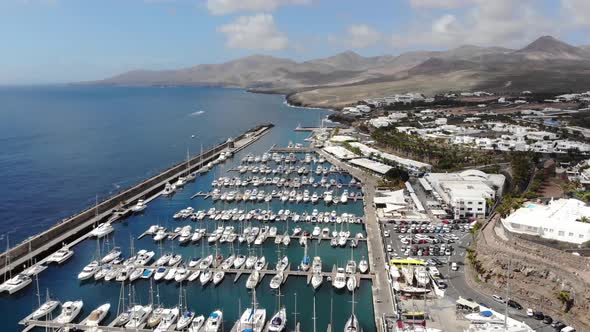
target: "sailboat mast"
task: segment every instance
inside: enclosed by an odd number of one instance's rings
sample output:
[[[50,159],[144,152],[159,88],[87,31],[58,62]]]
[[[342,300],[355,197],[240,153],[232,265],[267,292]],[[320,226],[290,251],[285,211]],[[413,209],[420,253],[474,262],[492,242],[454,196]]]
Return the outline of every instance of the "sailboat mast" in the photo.
[[[318,331],[316,329],[316,304],[315,295],[314,293],[313,300],[313,330],[314,332]]]
[[[40,290],[39,285],[38,274],[35,275],[36,282],[37,292],[38,305],[40,308],[41,304]]]

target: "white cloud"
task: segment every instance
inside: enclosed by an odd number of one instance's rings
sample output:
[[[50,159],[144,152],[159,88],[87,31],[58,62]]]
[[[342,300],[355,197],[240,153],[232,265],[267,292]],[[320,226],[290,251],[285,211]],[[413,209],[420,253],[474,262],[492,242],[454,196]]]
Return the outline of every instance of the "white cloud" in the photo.
[[[269,12],[274,10],[280,6],[287,5],[294,5],[307,4],[311,2],[311,0],[207,0],[207,7],[210,13],[217,15],[223,15],[241,11],[260,12]]]
[[[561,3],[564,10],[565,8],[565,14],[569,17],[573,18],[573,24],[583,26],[590,26],[590,0],[562,0]]]
[[[276,27],[273,16],[269,14],[259,14],[252,16],[243,16],[238,18],[233,22],[219,27],[218,30],[226,35],[227,39],[226,45],[231,48],[238,48],[256,50],[281,50],[287,48],[288,44],[288,38],[281,32]]]
[[[410,5],[415,8],[442,8],[446,9],[463,7],[464,6],[474,2],[472,0],[410,0]]]
[[[465,8],[466,12],[462,16],[457,13],[449,13],[434,19],[428,25],[421,21],[402,34],[395,34],[392,39],[394,46],[399,48],[418,46],[454,47],[466,44],[473,44],[485,46],[500,46],[519,47],[542,35],[549,34],[554,35],[559,32],[556,28],[559,24],[554,24],[550,18],[542,16],[537,10],[536,5],[539,5],[533,0],[520,0],[516,2],[512,0],[469,0],[472,4]]]
[[[373,45],[380,41],[382,37],[380,33],[372,28],[365,24],[356,24],[348,27],[346,33],[344,37],[343,44],[351,48],[365,48]]]

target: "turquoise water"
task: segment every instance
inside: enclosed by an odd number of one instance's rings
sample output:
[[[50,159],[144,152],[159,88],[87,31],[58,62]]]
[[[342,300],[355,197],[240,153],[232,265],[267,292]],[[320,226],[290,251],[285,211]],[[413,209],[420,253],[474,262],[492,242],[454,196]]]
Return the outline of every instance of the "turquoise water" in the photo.
[[[222,175],[248,153],[260,154],[274,144],[285,145],[290,141],[301,141],[308,135],[291,131],[297,124],[313,127],[326,112],[294,109],[283,106],[281,96],[256,95],[237,90],[198,88],[51,88],[46,90],[0,90],[0,99],[10,106],[2,115],[5,120],[13,121],[13,126],[0,125],[10,129],[2,133],[2,147],[11,152],[0,157],[3,174],[7,174],[8,187],[17,189],[6,196],[7,187],[1,188],[3,197],[10,197],[1,203],[7,209],[0,209],[2,230],[15,229],[14,238],[25,237],[92,202],[95,193],[106,195],[113,190],[113,184],[124,187],[183,158],[187,144],[197,151],[200,142],[212,144],[262,122],[272,122],[277,126],[259,141],[169,198],[161,197],[151,202],[143,214],[130,217],[117,224],[108,244],[122,246],[125,255],[129,255],[130,239],[134,239],[134,249],[160,250],[151,237],[136,239],[152,224],[165,225],[168,229],[188,224],[199,227],[202,222],[209,230],[217,226],[215,222],[176,221],[171,218],[175,212],[190,205],[200,211],[213,205],[220,209],[233,207],[201,198],[189,199],[195,192],[209,190],[212,179]],[[39,275],[41,292],[48,288],[52,295],[62,301],[80,299],[85,303],[80,319],[102,303],[110,302],[112,306],[107,322],[114,318],[121,286],[115,282],[78,282],[76,275],[96,254],[96,241],[88,240],[75,247],[75,255],[62,266],[51,266]],[[205,316],[219,307],[224,311],[225,331],[229,330],[251,298],[245,287],[247,276],[243,275],[234,285],[232,274],[216,287],[210,284],[204,288],[197,282],[189,283],[187,289],[189,308]],[[305,279],[291,276],[282,288],[281,302],[287,307],[289,328],[293,329],[296,293],[298,318],[304,332],[312,329],[312,300],[315,292]],[[335,291],[326,279],[316,294],[317,328],[323,331],[328,324],[332,300],[335,330],[341,330],[351,311],[351,294],[347,291]],[[30,286],[13,296],[0,295],[0,322],[7,331],[18,331],[17,321],[30,313],[36,305],[35,287]],[[363,281],[355,294],[356,312],[365,332],[374,330],[370,282]],[[327,240],[309,246],[310,256],[317,254],[322,257],[324,270],[330,270],[333,264],[343,265],[350,257],[351,249],[331,248]],[[269,286],[270,277],[266,276],[257,287],[257,298],[260,306],[266,309],[268,319],[275,313],[277,298]],[[179,246],[177,240],[163,242],[163,250],[181,253],[185,259],[214,251],[212,247],[195,245]],[[179,285],[175,282],[157,282],[162,304],[173,307],[178,301]],[[334,210],[362,215],[361,201],[331,208],[318,203],[315,207],[321,211]],[[147,304],[149,296],[149,281],[139,280],[134,283],[136,301]],[[283,253],[289,256],[293,269],[303,255],[303,248],[293,239],[290,245]],[[271,239],[262,246],[262,252],[271,264],[276,263],[277,247]],[[276,201],[269,206],[276,211],[283,207],[295,211],[311,211],[311,204],[283,204]],[[366,244],[362,241],[353,253],[357,261],[366,254]],[[241,203],[237,207],[246,210],[255,206],[266,210],[266,203],[248,205]],[[22,117],[33,115],[41,117],[27,127]],[[230,250],[230,245],[222,244],[217,249],[225,256]],[[364,231],[362,225],[350,225],[351,234]],[[234,249],[246,254],[247,245],[238,246],[236,240]],[[275,221],[280,233],[287,223]],[[202,115],[191,116],[199,107],[206,112]],[[189,138],[194,132],[200,140],[196,142]],[[351,178],[336,176],[345,183]],[[227,222],[237,228],[239,222]],[[314,225],[303,225],[311,231]],[[25,113],[17,116],[19,108]],[[22,210],[24,217],[16,215]]]

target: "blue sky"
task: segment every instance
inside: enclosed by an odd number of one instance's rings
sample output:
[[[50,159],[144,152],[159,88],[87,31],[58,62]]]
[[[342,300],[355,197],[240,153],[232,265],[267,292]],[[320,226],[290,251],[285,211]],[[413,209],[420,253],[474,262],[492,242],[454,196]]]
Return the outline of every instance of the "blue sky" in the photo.
[[[132,69],[162,69],[184,67],[202,63],[218,63],[248,55],[261,53],[301,60],[332,55],[345,50],[353,50],[364,55],[398,54],[405,51],[447,49],[465,44],[490,45],[518,48],[542,35],[549,34],[575,45],[590,45],[590,0],[94,0],[1,0],[0,5],[0,84],[24,84],[65,82],[99,79]]]

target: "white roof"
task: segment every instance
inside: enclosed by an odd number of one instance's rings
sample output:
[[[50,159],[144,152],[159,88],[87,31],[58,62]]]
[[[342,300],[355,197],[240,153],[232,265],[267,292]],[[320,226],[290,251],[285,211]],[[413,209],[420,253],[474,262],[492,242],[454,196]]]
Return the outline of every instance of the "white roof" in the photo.
[[[356,141],[356,138],[352,137],[353,136],[341,135],[336,135],[331,138],[330,137],[330,141],[335,142],[343,142]]]
[[[380,156],[380,157],[391,161],[404,166],[410,166],[416,168],[431,168],[431,165],[417,161],[400,157],[392,154],[386,153],[358,142],[353,142],[349,145],[359,148],[363,154],[367,156],[372,154]]]
[[[353,159],[349,161],[350,163],[361,167],[366,168],[380,174],[384,174],[393,168],[391,166],[375,161],[365,158],[356,158],[358,159]]]
[[[374,201],[375,204],[390,204],[405,205],[407,204],[405,200],[404,194],[404,190],[398,190],[396,191],[390,191],[382,192],[380,191],[375,194]]]
[[[515,223],[524,226],[543,228],[550,228],[568,233],[572,232],[576,234],[585,234],[590,237],[590,223],[576,221],[584,217],[590,218],[590,207],[580,200],[574,199],[560,199],[552,201],[547,205],[531,203],[525,203],[525,206],[517,210],[509,216],[502,222]]]
[[[341,146],[327,146],[323,148],[323,150],[335,156],[336,158],[341,159],[349,159],[357,157],[355,154]]]

